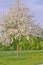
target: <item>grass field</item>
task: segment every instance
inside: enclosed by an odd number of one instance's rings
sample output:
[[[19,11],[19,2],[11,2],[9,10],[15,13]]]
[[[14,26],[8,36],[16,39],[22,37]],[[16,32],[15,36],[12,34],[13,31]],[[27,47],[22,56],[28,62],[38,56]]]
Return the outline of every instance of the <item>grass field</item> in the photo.
[[[35,65],[42,64],[43,62],[43,50],[35,50],[37,51],[33,51],[23,52],[19,52],[19,60],[16,56],[16,53],[18,52],[14,52],[14,56],[12,56],[12,52],[10,51],[6,51],[8,52],[4,51],[4,52],[0,51],[0,65]]]

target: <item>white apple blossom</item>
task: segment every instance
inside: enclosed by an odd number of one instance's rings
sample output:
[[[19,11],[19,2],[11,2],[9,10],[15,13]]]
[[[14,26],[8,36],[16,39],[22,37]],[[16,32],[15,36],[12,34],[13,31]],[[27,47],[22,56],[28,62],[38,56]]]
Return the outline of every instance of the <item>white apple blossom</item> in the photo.
[[[35,22],[32,22],[31,15],[30,16],[29,11],[23,4],[22,6],[19,2],[19,0],[15,0],[15,5],[13,5],[13,6],[9,8],[9,12],[5,15],[2,16],[2,19],[3,23],[0,23],[0,24],[3,28],[2,32],[3,30],[1,40],[5,41],[9,41],[10,37],[10,35],[14,36],[16,38],[22,37],[20,36],[22,35],[28,38],[29,36],[29,34],[37,35],[38,31],[39,33],[39,28],[37,27],[38,26],[33,23]]]

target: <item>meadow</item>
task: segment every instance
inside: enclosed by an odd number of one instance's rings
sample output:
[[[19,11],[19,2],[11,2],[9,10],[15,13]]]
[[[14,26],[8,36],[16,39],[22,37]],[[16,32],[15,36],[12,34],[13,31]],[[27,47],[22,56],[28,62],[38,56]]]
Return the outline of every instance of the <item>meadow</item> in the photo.
[[[43,62],[43,50],[31,50],[27,51],[20,51],[19,54],[19,58],[17,58],[16,53],[18,52],[14,51],[14,55],[12,57],[12,51],[0,51],[0,65],[35,65],[42,64]]]

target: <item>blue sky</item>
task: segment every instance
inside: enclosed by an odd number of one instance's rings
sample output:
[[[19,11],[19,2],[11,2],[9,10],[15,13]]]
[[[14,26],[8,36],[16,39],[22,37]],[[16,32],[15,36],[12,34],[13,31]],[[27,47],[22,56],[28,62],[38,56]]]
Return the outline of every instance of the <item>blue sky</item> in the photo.
[[[43,0],[20,0],[22,4],[23,3],[27,8],[29,8],[33,15],[35,20],[38,22],[41,27],[43,27]],[[14,0],[0,0],[0,14],[3,12],[7,12],[9,8],[13,3],[14,5]]]

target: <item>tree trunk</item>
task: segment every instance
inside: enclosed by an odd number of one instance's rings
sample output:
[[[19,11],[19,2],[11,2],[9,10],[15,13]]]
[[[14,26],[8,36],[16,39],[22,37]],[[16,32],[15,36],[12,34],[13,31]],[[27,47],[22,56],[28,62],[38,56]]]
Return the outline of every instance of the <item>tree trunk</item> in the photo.
[[[14,57],[14,43],[12,46],[12,54]]]
[[[19,59],[19,45],[17,43],[17,56]]]

